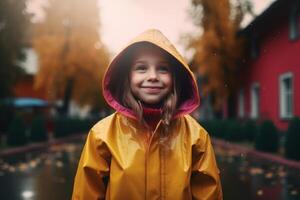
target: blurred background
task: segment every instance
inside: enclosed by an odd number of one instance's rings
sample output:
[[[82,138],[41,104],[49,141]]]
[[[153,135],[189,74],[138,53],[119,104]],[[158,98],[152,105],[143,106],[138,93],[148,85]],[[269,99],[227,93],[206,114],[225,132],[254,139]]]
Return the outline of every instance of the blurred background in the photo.
[[[88,130],[99,120],[113,112],[106,104],[101,93],[102,77],[110,60],[132,38],[149,28],[160,29],[178,49],[188,62],[197,79],[202,105],[192,114],[209,132],[213,140],[223,183],[224,199],[285,199],[289,200],[300,199],[300,105],[296,103],[300,100],[300,0],[180,0],[176,1],[114,0],[1,0],[0,5],[0,190],[2,199],[71,199],[73,181],[82,147]]]

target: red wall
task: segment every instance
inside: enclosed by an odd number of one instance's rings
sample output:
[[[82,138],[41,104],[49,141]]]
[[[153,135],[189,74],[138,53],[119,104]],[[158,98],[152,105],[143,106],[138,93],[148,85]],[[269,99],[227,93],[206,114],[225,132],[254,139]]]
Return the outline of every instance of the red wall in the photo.
[[[28,75],[18,81],[14,87],[14,93],[16,97],[27,97],[38,98],[42,99],[47,100],[45,88],[37,89],[39,90],[34,89],[34,77],[30,75]]]
[[[257,81],[260,86],[260,118],[272,120],[279,129],[287,129],[288,121],[280,119],[279,106],[279,78],[281,74],[288,72],[293,72],[293,85],[294,97],[293,101],[294,105],[293,111],[295,116],[300,116],[300,105],[297,103],[300,102],[300,38],[294,41],[289,41],[289,36],[288,23],[281,26],[278,26],[274,29],[269,31],[263,38],[259,45],[259,55],[257,58],[250,61],[250,69],[244,77],[245,83],[244,92],[245,90],[245,107],[247,116],[250,116],[250,90],[252,83]]]

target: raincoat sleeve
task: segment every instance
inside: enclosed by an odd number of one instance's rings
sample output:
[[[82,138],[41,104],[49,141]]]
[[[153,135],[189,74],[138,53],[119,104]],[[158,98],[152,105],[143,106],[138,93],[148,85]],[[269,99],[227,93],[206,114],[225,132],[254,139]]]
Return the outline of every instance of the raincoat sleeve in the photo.
[[[191,183],[191,187],[193,199],[210,200],[222,200],[223,198],[220,178],[219,174],[219,170],[217,166],[213,149],[211,143],[210,138],[206,131],[202,128],[200,135],[192,149],[192,168]]]
[[[84,147],[81,156],[79,163],[74,183],[72,198],[74,200],[94,200],[105,199],[107,181],[109,176],[110,160],[111,156],[107,147],[105,143],[101,139],[96,137],[95,133],[92,129],[88,136]]]

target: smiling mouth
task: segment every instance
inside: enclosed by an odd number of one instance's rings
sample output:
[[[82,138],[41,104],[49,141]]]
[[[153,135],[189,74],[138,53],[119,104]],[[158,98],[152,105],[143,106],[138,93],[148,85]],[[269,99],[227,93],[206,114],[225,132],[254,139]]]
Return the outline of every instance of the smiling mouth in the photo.
[[[162,87],[154,86],[145,86],[147,87],[143,87],[141,88],[150,89],[162,89]]]
[[[158,93],[164,88],[160,87],[142,87],[142,89],[143,89],[148,93],[153,94]]]

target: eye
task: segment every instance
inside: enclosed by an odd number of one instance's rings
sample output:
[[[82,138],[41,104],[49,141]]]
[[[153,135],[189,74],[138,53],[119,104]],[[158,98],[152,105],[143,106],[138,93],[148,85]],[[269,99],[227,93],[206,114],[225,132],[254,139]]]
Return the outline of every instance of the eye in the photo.
[[[143,64],[138,64],[140,65],[135,65],[134,67],[134,71],[143,72],[145,72],[147,70],[147,66]]]
[[[170,67],[166,65],[163,65],[159,66],[158,70],[163,73],[167,73],[170,72]]]

